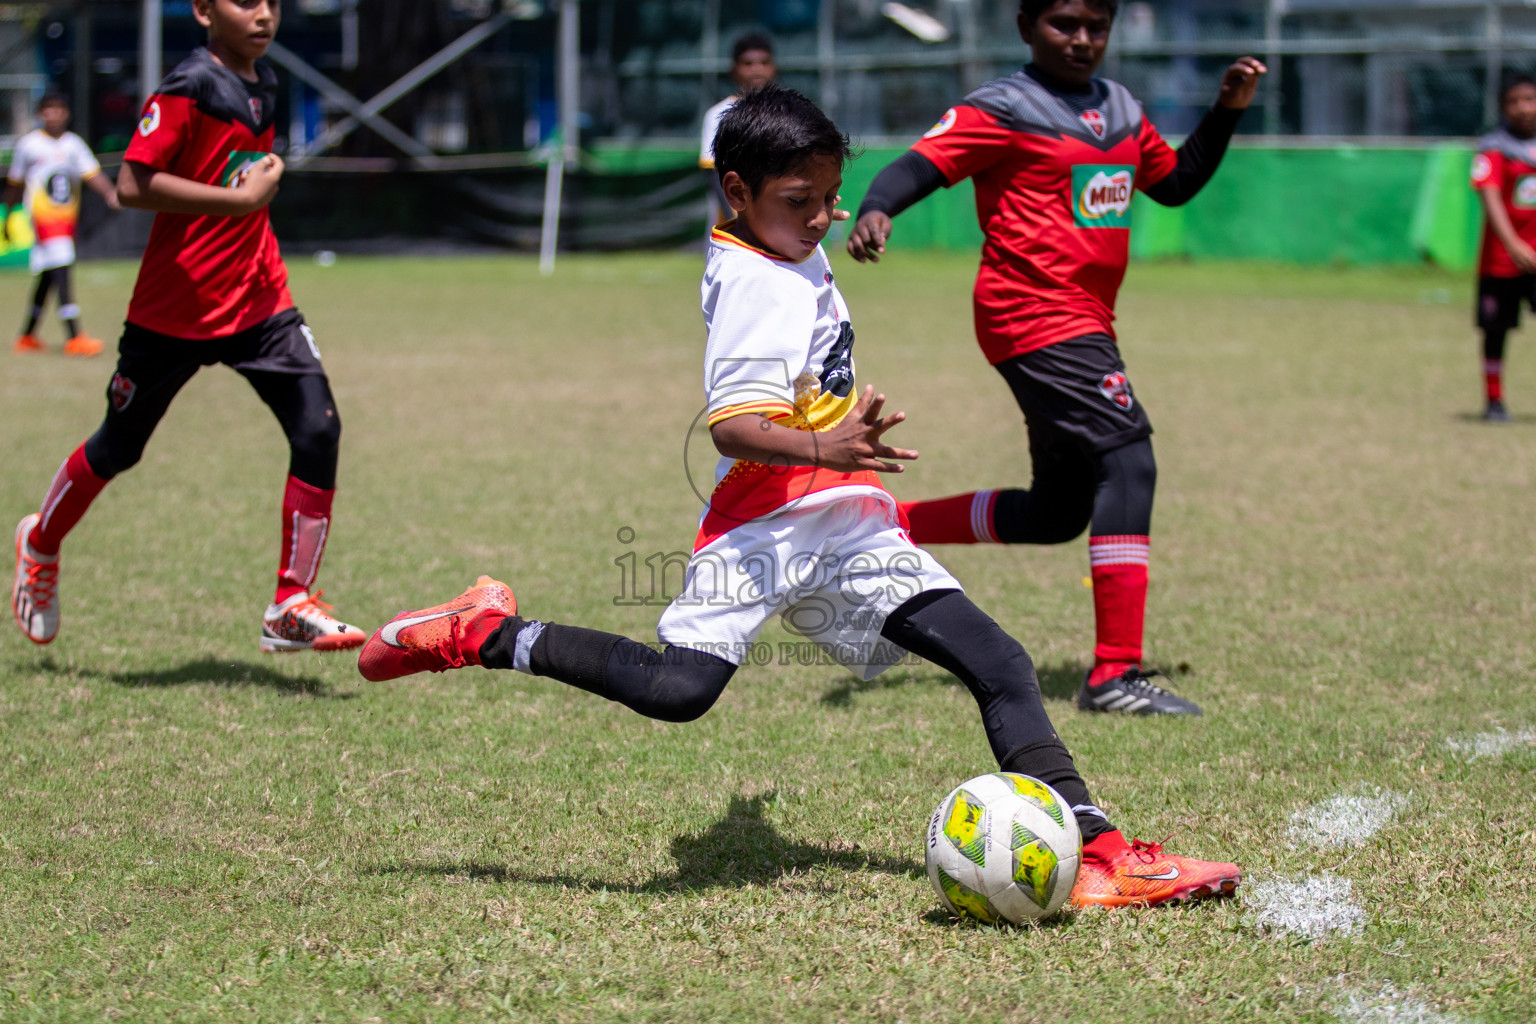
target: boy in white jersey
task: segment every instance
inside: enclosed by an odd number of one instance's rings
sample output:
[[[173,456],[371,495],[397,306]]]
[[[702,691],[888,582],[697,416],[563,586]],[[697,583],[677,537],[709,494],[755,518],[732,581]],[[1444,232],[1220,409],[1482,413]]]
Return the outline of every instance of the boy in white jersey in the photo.
[[[103,343],[80,330],[80,310],[73,300],[70,271],[75,259],[75,238],[82,182],[97,191],[113,211],[121,209],[114,186],[104,175],[86,143],[77,135],[66,130],[71,116],[68,104],[60,94],[47,94],[38,102],[37,111],[42,127],[21,137],[14,148],[0,216],[0,236],[9,241],[9,213],[23,196],[33,223],[34,239],[30,254],[30,269],[38,278],[27,320],[13,347],[17,353],[40,351],[46,347],[35,333],[51,290],[57,289],[60,317],[69,333],[63,349],[66,355],[91,356],[101,353]]]
[[[742,96],[773,81],[778,74],[772,43],[765,35],[750,33],[737,39],[733,45],[733,58],[729,75],[737,91],[707,109],[703,118],[699,166],[706,171],[714,171],[714,139],[721,119]],[[720,187],[718,175],[709,174],[709,226],[720,224],[731,216],[729,206]]]
[[[1169,856],[1156,844],[1128,843],[1096,805],[1043,709],[1034,668],[1025,650],[971,602],[951,575],[908,539],[896,503],[878,479],[918,453],[885,445],[881,436],[904,419],[904,413],[881,417],[884,396],[855,392],[852,324],[820,244],[834,218],[849,142],[813,103],[797,93],[770,85],[745,97],[723,118],[713,146],[723,190],[738,218],[714,230],[701,294],[708,333],[704,380],[712,439],[723,457],[681,593],[658,624],[661,651],[617,635],[520,617],[510,588],[484,575],[454,602],[397,616],[371,637],[360,655],[360,672],[372,681],[475,664],[547,676],[613,700],[651,718],[687,722],[708,712],[772,615],[866,679],[910,651],[960,677],[980,706],[985,733],[1000,767],[1047,781],[1069,801],[1087,843],[1073,901],[1112,906],[1158,903],[1232,893],[1241,877],[1237,866]]]

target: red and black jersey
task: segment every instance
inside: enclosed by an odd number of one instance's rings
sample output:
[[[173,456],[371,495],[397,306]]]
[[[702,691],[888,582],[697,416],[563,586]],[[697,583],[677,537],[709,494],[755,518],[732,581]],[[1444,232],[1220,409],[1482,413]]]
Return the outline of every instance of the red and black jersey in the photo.
[[[975,294],[976,327],[985,355],[994,364],[1054,343],[1094,333],[1113,334],[1114,304],[1129,258],[1130,204],[1134,190],[1151,187],[1172,173],[1179,158],[1145,117],[1140,104],[1119,84],[1096,78],[1084,92],[1059,92],[1024,70],[980,87],[952,109],[912,148],[933,163],[951,186],[969,176],[974,180],[978,216],[985,240]]]
[[[152,331],[186,339],[227,338],[294,306],[287,288],[287,273],[271,228],[267,208],[239,217],[157,213],[128,312],[129,322]],[[250,83],[219,63],[201,46],[171,72],[146,103],[138,129],[125,154],[126,160],[208,185],[235,187],[250,165],[272,151],[277,86],[275,72],[263,61],[257,63],[258,81]]]
[[[1504,127],[1479,140],[1472,166],[1472,186],[1479,190],[1491,186],[1498,188],[1512,225],[1518,237],[1536,246],[1536,139],[1521,139]],[[1479,271],[1480,276],[1507,278],[1524,276],[1485,220]]]

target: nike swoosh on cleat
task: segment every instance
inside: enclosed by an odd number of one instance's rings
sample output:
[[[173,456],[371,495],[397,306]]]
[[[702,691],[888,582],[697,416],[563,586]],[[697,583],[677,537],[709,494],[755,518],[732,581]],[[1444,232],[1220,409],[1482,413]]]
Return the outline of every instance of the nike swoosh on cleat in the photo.
[[[1157,874],[1135,874],[1127,873],[1127,877],[1149,880],[1173,880],[1180,877],[1180,870],[1176,867],[1170,867],[1167,871]]]
[[[380,638],[383,643],[399,649],[406,649],[405,645],[397,641],[399,634],[405,628],[445,617],[473,611],[476,607],[472,604],[462,607],[390,621],[380,632]]]

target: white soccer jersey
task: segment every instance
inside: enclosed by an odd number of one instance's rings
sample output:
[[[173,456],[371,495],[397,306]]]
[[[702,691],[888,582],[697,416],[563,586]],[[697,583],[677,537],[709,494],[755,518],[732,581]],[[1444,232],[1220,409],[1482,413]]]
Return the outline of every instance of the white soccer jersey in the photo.
[[[796,429],[819,432],[834,428],[857,403],[853,355],[854,335],[846,304],[835,283],[826,254],[820,246],[805,260],[795,262],[752,247],[719,227],[712,232],[701,290],[703,313],[708,332],[704,378],[709,426],[736,415],[759,414]],[[775,467],[725,458],[717,466],[716,485],[700,531],[698,547],[737,524],[769,514],[784,507],[836,499],[820,492],[849,488],[887,495],[874,471],[847,473],[812,467]]]
[[[732,95],[712,106],[705,113],[702,124],[702,133],[699,166],[706,169],[714,169],[714,154],[713,143],[721,119],[738,101],[740,96]]]
[[[23,136],[16,144],[7,178],[11,183],[25,186],[25,203],[33,223],[35,236],[30,268],[35,272],[72,264],[75,257],[74,239],[79,210],[81,182],[100,172],[99,164],[83,140],[70,131],[56,138],[41,130],[35,130]]]

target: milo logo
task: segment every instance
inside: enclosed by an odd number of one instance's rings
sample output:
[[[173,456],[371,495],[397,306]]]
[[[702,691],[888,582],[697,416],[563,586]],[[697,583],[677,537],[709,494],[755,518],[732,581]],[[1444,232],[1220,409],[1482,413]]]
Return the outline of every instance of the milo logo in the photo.
[[[253,167],[269,154],[261,152],[231,151],[228,156],[220,178],[220,185],[229,188],[238,188],[243,184],[249,171]]]
[[[1513,204],[1517,209],[1530,210],[1536,209],[1536,174],[1521,175],[1516,181],[1513,192]]]
[[[1131,203],[1134,190],[1135,167],[1126,165],[1075,165],[1073,169],[1073,190],[1074,222],[1079,228],[1129,228]]]

